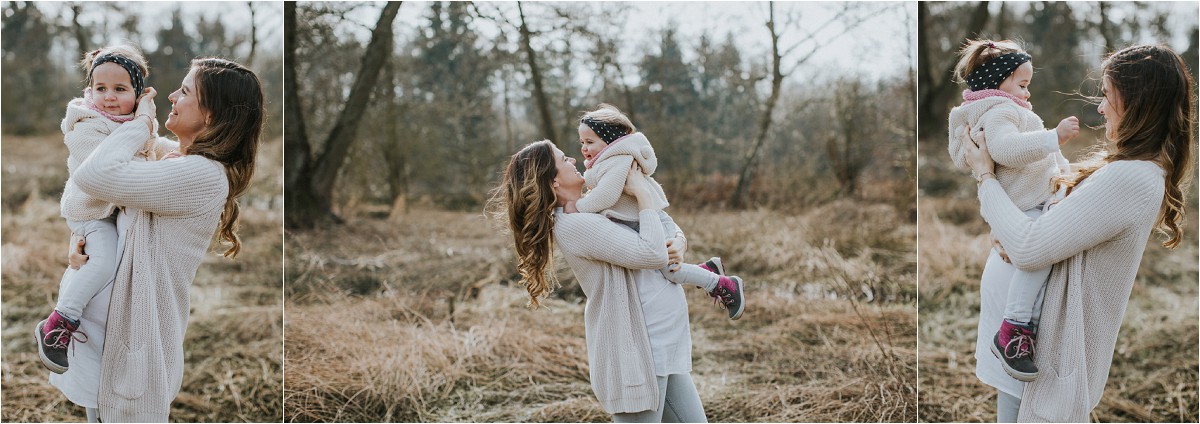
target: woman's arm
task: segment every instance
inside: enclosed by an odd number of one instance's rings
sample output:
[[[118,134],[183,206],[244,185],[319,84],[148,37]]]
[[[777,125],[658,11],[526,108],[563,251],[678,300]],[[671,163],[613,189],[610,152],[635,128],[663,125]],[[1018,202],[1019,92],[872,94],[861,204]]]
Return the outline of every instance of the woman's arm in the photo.
[[[98,199],[118,205],[131,207],[157,214],[183,216],[199,213],[217,202],[223,202],[228,190],[226,178],[219,164],[200,156],[189,156],[179,160],[150,162],[133,160],[134,154],[144,146],[143,142],[151,136],[149,128],[141,118],[123,124],[103,141],[100,146],[77,170],[73,178],[77,186],[85,193]]]
[[[984,114],[982,120],[991,154],[996,163],[1011,167],[1018,167],[1028,165],[1043,159],[1048,155],[1060,151],[1056,130],[1041,130],[1022,133],[1019,129],[1018,124],[1021,118],[1018,111],[1009,107],[997,107]]]
[[[1108,165],[1089,177],[1086,185],[1080,187],[1036,220],[1028,217],[1014,205],[995,178],[985,178],[979,189],[981,213],[1002,245],[1013,264],[1023,270],[1042,269],[1117,237],[1149,215],[1154,216],[1147,208],[1157,208],[1161,202],[1163,191],[1163,176],[1154,174],[1153,169],[1128,161],[1119,161]]]
[[[660,269],[666,266],[668,261],[665,243],[657,211],[649,209],[639,211],[639,232],[634,232],[628,227],[615,223],[601,215],[584,213],[565,215],[559,221],[556,229],[558,242],[564,253],[579,257],[608,263],[630,269]]]
[[[557,230],[560,243],[565,252],[576,256],[597,260],[632,269],[660,269],[666,266],[668,261],[661,222],[658,210],[652,207],[653,201],[648,179],[643,175],[638,167],[632,166],[627,173],[625,191],[636,198],[639,210],[639,232],[635,234],[626,227],[612,222],[600,215],[592,214],[578,214],[570,215],[573,219],[560,220]]]
[[[577,201],[576,206],[579,212],[596,213],[612,208],[618,201],[624,189],[628,174],[627,170],[633,165],[633,157],[629,155],[618,155],[609,157],[598,163],[588,172],[597,172],[599,176],[594,188],[589,191],[587,195]]]

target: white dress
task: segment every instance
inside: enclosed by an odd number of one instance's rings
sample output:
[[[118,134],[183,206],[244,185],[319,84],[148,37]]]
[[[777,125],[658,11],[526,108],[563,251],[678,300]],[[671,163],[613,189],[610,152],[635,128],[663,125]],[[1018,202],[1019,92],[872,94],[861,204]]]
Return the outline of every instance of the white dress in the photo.
[[[980,292],[981,298],[977,340],[975,353],[976,363],[976,376],[984,383],[1020,399],[1024,388],[1024,383],[1011,377],[1003,370],[1000,360],[991,352],[990,347],[994,336],[1000,327],[1013,274],[1016,268],[1004,262],[993,248],[989,255],[981,277]]]
[[[72,342],[73,346],[68,349],[69,370],[63,374],[50,373],[49,382],[63,393],[69,401],[85,408],[98,408],[98,394],[100,382],[101,363],[112,288],[112,280],[85,305],[81,319],[80,330],[87,335],[87,343]],[[128,215],[123,209],[118,215],[116,222],[118,235],[118,246],[123,246],[130,222]],[[68,270],[60,283],[60,288],[67,279],[74,274],[75,270]]]

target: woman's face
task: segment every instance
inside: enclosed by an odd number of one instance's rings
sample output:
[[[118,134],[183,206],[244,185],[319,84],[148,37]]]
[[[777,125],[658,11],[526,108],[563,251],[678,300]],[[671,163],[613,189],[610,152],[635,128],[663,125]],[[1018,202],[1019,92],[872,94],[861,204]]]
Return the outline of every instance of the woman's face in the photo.
[[[1112,140],[1116,139],[1117,130],[1120,122],[1121,113],[1120,111],[1121,103],[1119,94],[1112,85],[1109,77],[1106,74],[1102,79],[1102,99],[1097,111],[1104,116],[1105,122],[1105,135],[1107,139]]]
[[[557,176],[553,179],[554,189],[560,200],[560,203],[564,203],[569,200],[576,200],[581,196],[584,183],[584,178],[578,171],[575,159],[566,155],[559,148],[553,147],[557,171]]]
[[[100,109],[112,115],[127,115],[133,113],[137,100],[137,96],[134,91],[129,73],[121,65],[111,62],[106,62],[93,69],[91,89],[92,102]]]
[[[168,99],[172,105],[172,109],[164,126],[179,138],[181,151],[186,152],[186,149],[200,132],[206,128],[208,115],[201,107],[199,101],[199,95],[195,81],[196,69],[191,69],[183,81],[181,87],[169,95]]]
[[[600,153],[607,144],[588,126],[584,123],[580,123],[578,128],[579,140],[582,155],[586,160],[590,160]]]

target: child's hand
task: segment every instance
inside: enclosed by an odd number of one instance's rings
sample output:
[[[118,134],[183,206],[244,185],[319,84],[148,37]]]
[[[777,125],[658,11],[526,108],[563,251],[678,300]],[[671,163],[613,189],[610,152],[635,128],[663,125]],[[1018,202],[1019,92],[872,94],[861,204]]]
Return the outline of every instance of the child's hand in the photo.
[[[1060,146],[1078,135],[1080,131],[1078,118],[1074,116],[1069,117],[1064,119],[1058,124],[1056,130]]]

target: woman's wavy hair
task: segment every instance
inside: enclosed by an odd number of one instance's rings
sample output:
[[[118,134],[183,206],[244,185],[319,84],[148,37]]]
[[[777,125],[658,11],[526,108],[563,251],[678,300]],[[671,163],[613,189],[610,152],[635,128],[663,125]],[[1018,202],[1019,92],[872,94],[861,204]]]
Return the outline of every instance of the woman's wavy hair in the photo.
[[[241,251],[241,241],[237,234],[240,209],[237,199],[248,189],[254,170],[255,158],[264,120],[264,97],[261,81],[255,73],[242,65],[229,60],[218,58],[196,58],[191,63],[191,68],[196,71],[195,78],[199,104],[208,117],[208,124],[187,149],[187,154],[199,155],[224,164],[229,186],[228,194],[220,220],[218,236],[220,242],[232,244],[224,254],[225,257],[235,257]]]
[[[1196,117],[1194,87],[1194,82],[1185,63],[1180,56],[1165,46],[1144,45],[1124,48],[1106,57],[1102,67],[1102,78],[1107,78],[1116,92],[1119,104],[1110,103],[1119,115],[1115,136],[1115,151],[1100,150],[1096,152],[1072,173],[1058,179],[1069,191],[1106,164],[1122,160],[1143,160],[1158,163],[1165,171],[1165,193],[1155,227],[1168,238],[1161,244],[1169,248],[1176,248],[1182,240],[1185,199],[1193,164]]]
[[[547,269],[553,260],[554,231],[554,210],[557,206],[557,196],[553,189],[553,181],[557,175],[553,143],[547,140],[529,143],[512,156],[502,175],[500,185],[493,189],[488,207],[496,218],[506,220],[514,242],[521,282],[527,290],[530,298],[529,307],[537,309],[542,301],[559,285],[552,272],[547,273]]]

